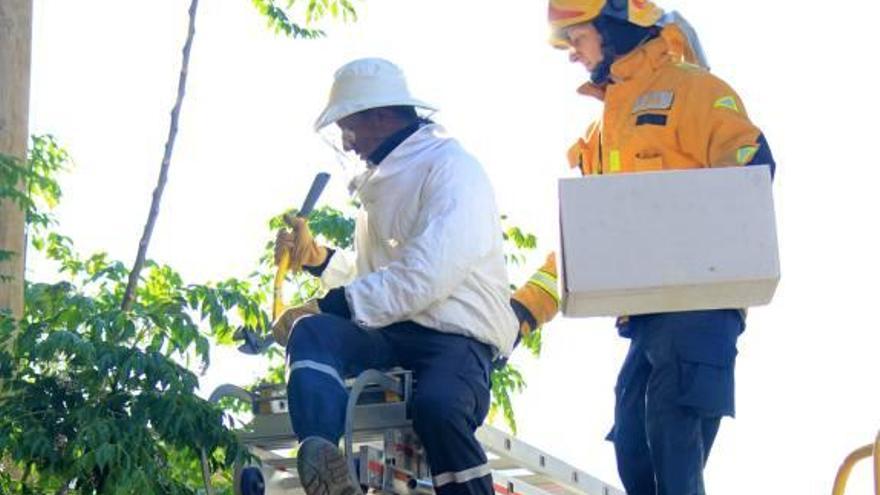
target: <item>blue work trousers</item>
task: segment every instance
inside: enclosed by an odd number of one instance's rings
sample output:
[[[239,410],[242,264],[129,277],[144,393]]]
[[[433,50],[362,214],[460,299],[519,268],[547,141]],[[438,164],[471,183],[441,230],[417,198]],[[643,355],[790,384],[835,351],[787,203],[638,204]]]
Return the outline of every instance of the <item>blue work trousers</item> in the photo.
[[[723,416],[734,416],[734,369],[737,339],[744,327],[743,317],[738,310],[713,310],[633,316],[621,329],[621,334],[631,338],[630,349],[620,372],[616,387],[615,425],[608,439],[614,442],[619,473],[628,495],[704,495],[705,491],[702,473]]]
[[[411,322],[403,322],[379,329],[364,329],[347,320],[333,315],[317,315],[302,318],[294,327],[288,350],[291,368],[288,390],[293,429],[300,439],[316,435],[337,444],[343,433],[347,395],[342,381],[367,369],[385,370],[397,366],[412,370],[416,382],[411,410],[414,430],[424,445],[438,495],[475,494],[488,495],[493,491],[489,465],[484,452],[474,435],[488,412],[490,388],[489,371],[493,352],[489,346],[468,337],[439,332]]]

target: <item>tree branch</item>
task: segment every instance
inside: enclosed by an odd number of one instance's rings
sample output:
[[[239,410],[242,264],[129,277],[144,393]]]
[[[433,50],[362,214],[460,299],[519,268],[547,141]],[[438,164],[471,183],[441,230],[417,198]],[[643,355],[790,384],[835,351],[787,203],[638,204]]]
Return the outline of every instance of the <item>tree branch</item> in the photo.
[[[179,116],[184,96],[191,48],[195,32],[195,20],[198,0],[192,0],[189,10],[189,25],[187,37],[183,49],[183,58],[180,72],[177,96],[175,104],[171,112],[171,121],[157,185],[153,193],[151,206],[142,237],[140,241],[135,263],[130,274],[125,293],[122,302],[122,308],[125,312],[130,309],[133,302],[138,280],[146,258],[146,253],[159,212],[159,208],[163,191],[167,180],[167,176],[177,132]]]

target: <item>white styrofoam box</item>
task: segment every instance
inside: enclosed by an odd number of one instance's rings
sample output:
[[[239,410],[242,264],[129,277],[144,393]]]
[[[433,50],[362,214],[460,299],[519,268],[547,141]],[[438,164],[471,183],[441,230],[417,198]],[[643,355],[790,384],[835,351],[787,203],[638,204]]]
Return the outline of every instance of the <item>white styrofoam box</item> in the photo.
[[[702,309],[741,308],[766,304],[771,301],[780,277],[776,229],[769,167],[751,166],[594,176],[561,180],[559,185],[562,246],[562,310],[567,317],[613,316]]]

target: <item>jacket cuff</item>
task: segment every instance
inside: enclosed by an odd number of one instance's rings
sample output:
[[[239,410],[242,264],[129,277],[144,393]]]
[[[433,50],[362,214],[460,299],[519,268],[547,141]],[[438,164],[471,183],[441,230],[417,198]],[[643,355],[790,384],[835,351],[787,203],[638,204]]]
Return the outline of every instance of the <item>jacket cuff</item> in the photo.
[[[335,250],[327,247],[327,255],[324,261],[321,265],[317,266],[311,266],[303,265],[303,270],[312,275],[313,276],[320,278],[325,270],[329,264],[331,259],[335,252]]]
[[[510,299],[510,304],[521,326],[524,322],[528,327],[528,332],[534,331],[539,326],[534,316],[525,305],[514,299]],[[522,335],[517,335],[517,342],[518,342]]]
[[[331,314],[349,320],[353,317],[347,300],[344,287],[339,287],[330,290],[323,298],[318,299],[317,303],[322,314]]]

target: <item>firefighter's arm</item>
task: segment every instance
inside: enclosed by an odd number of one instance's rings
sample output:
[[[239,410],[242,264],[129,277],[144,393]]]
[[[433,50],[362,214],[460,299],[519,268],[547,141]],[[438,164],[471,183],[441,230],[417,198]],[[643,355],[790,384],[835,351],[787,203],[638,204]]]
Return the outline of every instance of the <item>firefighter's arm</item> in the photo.
[[[555,253],[551,253],[544,264],[524,285],[513,293],[511,304],[520,322],[520,334],[527,334],[553,319],[559,310],[559,299]]]
[[[586,132],[584,137],[578,139],[569,149],[567,153],[568,162],[570,167],[578,169],[582,175],[588,175],[598,173],[600,165],[598,157],[599,135],[600,135],[598,121],[590,124]]]
[[[679,139],[683,149],[699,161],[711,167],[754,165],[770,165],[772,174],[776,167],[767,142],[760,129],[751,122],[740,98],[733,89],[724,82],[711,74],[706,73],[695,79],[687,90],[680,92],[686,100],[683,105],[678,127]]]

